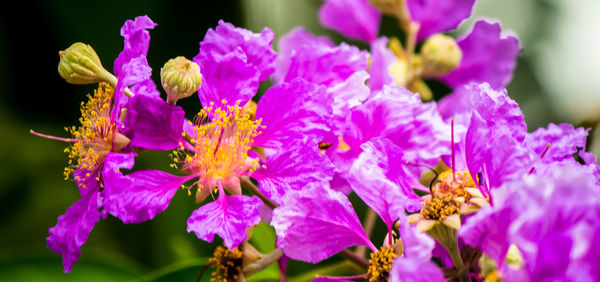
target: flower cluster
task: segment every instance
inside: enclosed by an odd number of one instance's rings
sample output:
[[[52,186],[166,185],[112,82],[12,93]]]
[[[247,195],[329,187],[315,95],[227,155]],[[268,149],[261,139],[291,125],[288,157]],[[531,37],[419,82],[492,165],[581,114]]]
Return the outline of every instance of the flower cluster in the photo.
[[[72,138],[54,137],[31,131],[36,135],[70,143],[65,177],[74,179],[81,196],[48,232],[47,247],[63,256],[64,272],[70,272],[95,224],[110,215],[128,224],[151,220],[166,209],[177,191],[186,189],[199,206],[187,218],[187,231],[210,243],[217,234],[224,242],[208,262],[216,268],[211,279],[240,281],[278,261],[284,275],[288,259],[317,263],[339,253],[365,271],[345,277],[317,276],[316,282],[335,279],[381,281],[482,281],[599,280],[600,246],[595,238],[600,235],[600,168],[593,155],[585,151],[587,130],[562,123],[528,132],[521,109],[504,88],[512,77],[520,47],[516,37],[502,35],[499,24],[478,20],[468,34],[457,40],[441,33],[455,28],[471,14],[475,0],[326,0],[318,13],[323,25],[371,46],[369,51],[314,35],[299,27],[279,39],[277,54],[273,49],[274,33],[266,27],[259,34],[220,21],[215,29],[208,30],[193,61],[180,56],[167,62],[160,72],[166,99],[157,90],[147,58],[151,31],[156,25],[147,15],[127,21],[121,30],[125,47],[115,60],[113,74],[104,69],[92,47],[78,42],[61,53],[60,75],[73,84],[98,83],[98,88],[81,106],[80,126],[65,128]],[[277,233],[276,251],[261,255],[247,240],[253,228],[262,221],[271,225]],[[170,153],[170,171],[134,168],[135,158],[149,149]],[[406,39],[378,37],[381,13],[395,17]],[[424,79],[436,79],[448,85],[453,92],[436,103]],[[202,107],[190,117],[176,102],[197,94]],[[353,192],[370,210],[362,223],[347,196]],[[386,225],[386,236],[371,233],[377,217]],[[258,93],[259,85],[270,77],[273,83],[264,94]]]

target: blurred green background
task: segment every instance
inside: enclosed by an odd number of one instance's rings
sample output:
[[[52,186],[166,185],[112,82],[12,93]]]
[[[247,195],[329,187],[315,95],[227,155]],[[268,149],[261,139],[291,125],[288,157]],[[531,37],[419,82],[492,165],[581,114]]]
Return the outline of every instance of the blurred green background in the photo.
[[[79,116],[79,104],[94,87],[69,85],[57,75],[58,51],[78,41],[93,45],[107,70],[112,70],[113,61],[124,46],[119,31],[125,20],[147,14],[159,25],[152,31],[148,59],[154,70],[154,81],[159,81],[158,70],[168,59],[181,55],[191,58],[197,54],[199,43],[208,28],[214,27],[219,19],[256,31],[270,25],[278,38],[295,26],[302,25],[316,34],[328,35],[338,42],[343,39],[338,35],[319,26],[316,12],[322,1],[242,0],[232,1],[73,1],[16,1],[11,8],[3,7],[0,31],[0,207],[0,281],[194,281],[219,241],[209,244],[186,232],[186,219],[197,206],[185,192],[176,194],[169,208],[152,221],[135,225],[126,225],[111,217],[97,224],[82,249],[82,256],[71,274],[63,274],[60,256],[46,248],[45,238],[58,217],[79,197],[74,183],[63,180],[62,170],[65,163],[64,144],[30,135],[29,129],[53,135],[64,136],[63,126],[75,125]],[[521,40],[523,49],[513,81],[508,88],[510,94],[522,107],[530,130],[551,122],[570,122],[591,127],[597,125],[600,112],[600,78],[597,71],[600,58],[595,46],[599,46],[598,20],[593,17],[600,9],[600,5],[592,0],[583,0],[576,6],[560,0],[512,0],[502,1],[480,0],[475,11],[475,17],[484,15],[500,19],[504,27],[515,31]],[[336,274],[339,258],[333,258],[317,266],[291,261],[288,270],[289,275],[302,282],[312,275],[308,270],[323,267]],[[165,152],[144,153],[137,159],[136,168],[168,169],[169,157]],[[260,251],[267,252],[273,248],[274,234],[270,227],[261,224],[252,240]],[[184,100],[183,106],[191,117],[199,108],[198,98]],[[279,280],[278,270],[275,266],[253,280]],[[376,230],[375,243],[385,235],[380,222]],[[393,21],[385,18],[383,30],[392,30]],[[467,21],[454,35],[469,29],[472,21]],[[364,207],[353,197],[360,215],[364,215]],[[595,144],[591,150],[600,150]]]

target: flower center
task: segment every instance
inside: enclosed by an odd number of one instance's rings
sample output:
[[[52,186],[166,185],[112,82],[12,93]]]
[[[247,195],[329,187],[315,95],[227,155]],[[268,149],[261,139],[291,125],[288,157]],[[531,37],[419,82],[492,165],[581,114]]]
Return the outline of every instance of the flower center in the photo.
[[[197,175],[199,179],[195,184],[201,189],[205,187],[211,189],[217,185],[217,181],[222,180],[226,183],[230,180],[255,171],[259,165],[259,158],[250,158],[248,154],[255,137],[261,133],[258,128],[265,128],[260,125],[261,120],[254,121],[248,111],[244,111],[239,105],[239,101],[233,106],[225,106],[227,101],[223,100],[223,107],[215,107],[212,102],[209,108],[202,109],[197,118],[194,127],[194,136],[189,139],[192,148],[187,148],[183,146],[173,154],[174,166],[180,166],[181,170]],[[208,122],[209,118],[213,120]]]
[[[452,194],[456,197],[465,197],[465,202],[470,198],[470,194],[465,191],[465,188],[477,188],[471,176],[468,171],[460,172],[456,172],[452,176],[452,170],[447,170],[442,172],[438,178],[438,180],[434,186],[433,189],[435,193],[448,193]]]
[[[233,252],[229,249],[222,246],[218,246],[215,251],[212,258],[209,259],[209,264],[212,264],[215,268],[211,275],[211,281],[237,281],[242,270],[242,260],[243,254],[237,247]]]
[[[397,256],[392,246],[383,247],[377,252],[371,253],[369,261],[368,273],[368,277],[369,281],[374,282],[379,281],[383,282],[388,281],[388,277],[392,266],[393,261]]]
[[[449,193],[436,193],[431,195],[432,197],[424,202],[421,214],[425,219],[438,220],[442,221],[448,216],[458,212],[459,210],[459,205],[455,199],[453,194]]]
[[[80,169],[92,171],[103,161],[105,156],[112,149],[113,137],[116,130],[116,125],[110,119],[111,104],[114,93],[114,89],[106,83],[100,83],[93,96],[87,95],[88,99],[87,103],[81,102],[81,118],[79,119],[81,126],[77,127],[65,128],[77,141],[72,144],[72,146],[65,149],[65,153],[67,153],[69,158],[68,164],[64,171],[65,180],[69,178],[75,170]],[[78,183],[81,179],[77,176],[73,176]],[[82,188],[85,188],[85,184],[82,184]]]

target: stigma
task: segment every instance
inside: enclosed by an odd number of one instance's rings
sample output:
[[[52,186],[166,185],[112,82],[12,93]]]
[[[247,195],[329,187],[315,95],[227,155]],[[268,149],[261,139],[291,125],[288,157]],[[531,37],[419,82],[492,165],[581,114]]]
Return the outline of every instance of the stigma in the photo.
[[[64,152],[68,154],[69,159],[68,163],[64,170],[65,180],[73,176],[76,182],[81,183],[81,188],[85,188],[85,181],[78,176],[74,176],[73,171],[80,169],[91,172],[96,170],[102,164],[107,153],[111,152],[113,148],[113,139],[116,133],[116,124],[110,119],[111,106],[114,94],[114,90],[108,83],[100,83],[93,96],[88,94],[88,101],[81,103],[81,111],[80,126],[65,127],[65,130],[70,133],[75,141],[71,143],[71,147],[66,148]],[[84,177],[89,177],[89,172]]]
[[[181,145],[179,150],[174,151],[172,155],[175,167],[186,173],[197,175],[199,180],[191,186],[197,185],[199,189],[213,189],[220,182],[225,185],[238,183],[239,176],[251,174],[260,166],[258,157],[254,158],[249,157],[248,153],[254,141],[255,137],[261,133],[259,130],[265,127],[260,125],[261,120],[254,120],[251,114],[239,105],[239,99],[234,106],[227,105],[227,101],[223,99],[222,106],[217,107],[211,102],[210,106],[201,110],[196,119],[193,128],[194,136],[187,136],[183,134],[189,142],[190,146]]]

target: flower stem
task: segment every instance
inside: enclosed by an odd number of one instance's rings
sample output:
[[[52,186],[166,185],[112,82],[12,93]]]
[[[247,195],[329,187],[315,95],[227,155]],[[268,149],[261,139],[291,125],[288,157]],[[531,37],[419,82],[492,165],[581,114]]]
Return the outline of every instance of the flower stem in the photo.
[[[337,254],[351,261],[357,265],[363,267],[367,267],[369,266],[369,262],[364,258],[359,256],[353,252],[347,249],[345,249]]]
[[[240,177],[240,183],[244,189],[246,189],[253,194],[259,197],[269,208],[273,209],[277,207],[278,205],[272,201],[262,194],[256,186],[252,183],[248,177]]]
[[[469,281],[468,276],[467,270],[464,264],[458,248],[458,240],[456,230],[447,226],[443,224],[436,224],[433,228],[427,231],[427,233],[442,245],[446,249],[449,254],[454,265],[457,271],[457,276],[461,282],[465,282]]]
[[[364,229],[367,235],[367,237],[370,237],[374,228],[377,217],[377,214],[372,209],[368,208],[364,225]],[[366,254],[367,246],[361,245],[356,248],[355,253],[357,255],[360,257],[364,257]]]

